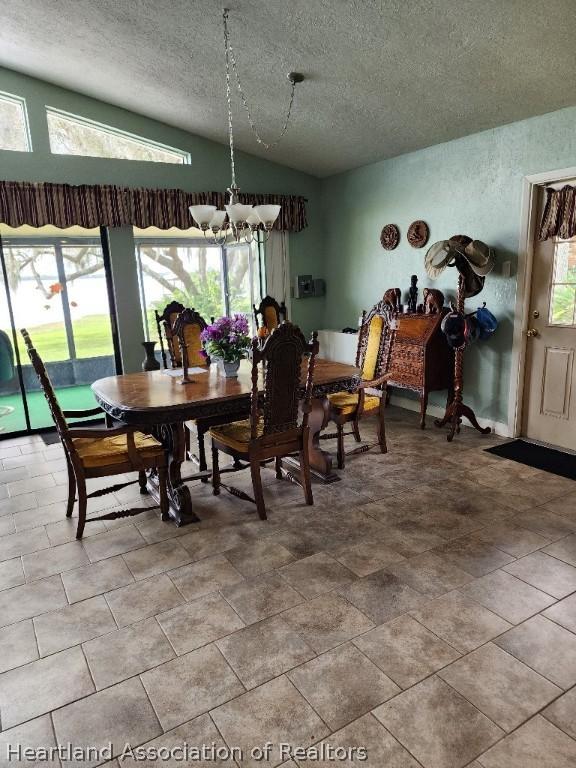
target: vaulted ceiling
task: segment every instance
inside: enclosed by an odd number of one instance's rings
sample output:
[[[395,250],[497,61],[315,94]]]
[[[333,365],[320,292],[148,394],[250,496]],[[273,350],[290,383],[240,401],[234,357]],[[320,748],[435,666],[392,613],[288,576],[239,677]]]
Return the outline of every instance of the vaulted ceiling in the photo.
[[[255,142],[235,93],[236,144],[244,150],[321,177],[510,122],[576,104],[576,0],[272,0],[229,0],[231,35],[245,89],[264,137],[272,137],[280,129],[289,96],[288,70],[302,71],[307,79],[297,90],[292,123],[280,147],[267,152]],[[3,0],[0,9],[0,64],[224,143],[227,139],[221,18],[222,0]]]

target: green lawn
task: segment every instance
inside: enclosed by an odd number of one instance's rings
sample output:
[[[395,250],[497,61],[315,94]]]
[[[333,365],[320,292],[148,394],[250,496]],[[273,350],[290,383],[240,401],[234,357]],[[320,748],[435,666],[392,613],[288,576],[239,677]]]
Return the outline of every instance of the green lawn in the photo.
[[[89,409],[98,406],[89,385],[59,388],[57,394],[61,407],[66,410]],[[17,431],[21,431],[26,429],[22,400],[19,394],[0,396],[0,408],[6,406],[14,409],[12,413],[0,417],[0,433],[6,434]],[[53,426],[53,422],[43,393],[39,390],[28,393],[27,398],[32,429],[37,428]]]
[[[113,347],[109,315],[91,315],[73,321],[73,330],[77,357],[81,358],[113,355]],[[42,325],[27,327],[34,345],[45,362],[63,361],[70,358],[66,339],[66,335],[63,323],[50,323]],[[24,343],[19,333],[18,343],[21,359],[24,364],[28,358]]]

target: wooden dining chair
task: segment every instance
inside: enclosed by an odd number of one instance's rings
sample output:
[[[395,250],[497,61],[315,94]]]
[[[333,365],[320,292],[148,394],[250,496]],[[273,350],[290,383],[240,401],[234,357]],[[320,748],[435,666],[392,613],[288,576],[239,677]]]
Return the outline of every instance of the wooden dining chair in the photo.
[[[272,296],[267,295],[262,300],[258,308],[253,304],[253,309],[256,329],[265,328],[267,333],[271,333],[282,322],[287,320],[287,310],[284,300],[280,305]]]
[[[179,315],[184,309],[184,305],[176,301],[171,301],[164,309],[161,314],[155,309],[155,316],[163,365],[165,369],[169,367],[166,349],[168,350],[168,355],[170,359],[170,367],[175,368],[180,367],[182,363],[180,348],[174,336],[174,326]]]
[[[224,485],[232,493],[255,502],[260,519],[267,519],[261,477],[261,463],[274,458],[277,477],[281,477],[281,458],[294,453],[299,453],[301,482],[307,504],[313,504],[309,458],[309,420],[315,359],[318,352],[317,333],[313,333],[311,342],[307,343],[300,329],[291,323],[283,322],[262,343],[256,338],[252,344],[252,386],[250,419],[214,427],[209,431],[212,438],[212,481],[214,494],[219,495],[221,484],[219,461],[219,452],[232,456],[235,461],[249,461],[255,499]],[[305,355],[309,355],[304,395],[300,401],[302,361]],[[263,364],[264,386],[262,395],[259,391],[260,362]],[[298,425],[299,408],[303,415]]]
[[[168,518],[167,473],[167,462],[165,450],[158,440],[128,425],[117,426],[112,428],[88,427],[69,427],[66,418],[85,418],[103,413],[100,408],[86,410],[62,411],[43,362],[35,348],[26,329],[21,329],[30,360],[40,382],[65,453],[68,473],[68,495],[66,516],[71,518],[77,493],[78,497],[78,522],[76,539],[82,538],[86,521],[107,520],[139,514],[147,510],[141,507],[112,512],[87,519],[87,499],[113,492],[139,481],[142,491],[146,484],[146,470],[157,470],[160,501],[159,507],[163,520]],[[131,482],[120,483],[88,494],[86,488],[86,479],[121,474],[139,471],[139,479]]]
[[[359,332],[355,367],[361,368],[361,379],[354,391],[343,391],[328,395],[329,410],[328,419],[336,424],[337,432],[332,434],[326,433],[321,435],[321,439],[337,439],[337,465],[339,469],[345,468],[344,436],[353,435],[356,441],[361,442],[359,423],[364,415],[377,415],[377,443],[382,453],[387,453],[384,411],[386,404],[385,390],[386,380],[382,373],[390,315],[386,302],[380,301],[369,312],[363,311]],[[350,451],[348,455],[365,452],[374,446],[368,445]],[[346,424],[351,424],[351,430],[347,432],[343,430]],[[367,394],[366,389],[376,390],[375,394]]]

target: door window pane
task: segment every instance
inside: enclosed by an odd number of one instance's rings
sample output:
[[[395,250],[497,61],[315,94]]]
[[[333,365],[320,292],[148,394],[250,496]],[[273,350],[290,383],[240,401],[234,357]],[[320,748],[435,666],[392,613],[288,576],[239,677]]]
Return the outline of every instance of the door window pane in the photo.
[[[550,294],[549,324],[571,326],[576,324],[576,238],[569,240],[557,240],[554,245],[554,260],[553,275]]]

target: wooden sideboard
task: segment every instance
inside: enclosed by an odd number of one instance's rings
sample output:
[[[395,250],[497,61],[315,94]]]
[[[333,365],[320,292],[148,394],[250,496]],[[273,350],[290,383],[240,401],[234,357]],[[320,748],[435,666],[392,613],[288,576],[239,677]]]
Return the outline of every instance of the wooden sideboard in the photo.
[[[387,385],[410,390],[419,394],[421,405],[421,417],[420,426],[424,428],[429,391],[448,390],[448,402],[452,401],[454,366],[454,355],[441,329],[441,322],[448,310],[444,308],[443,312],[431,314],[391,314],[387,332],[382,373],[387,376]]]

